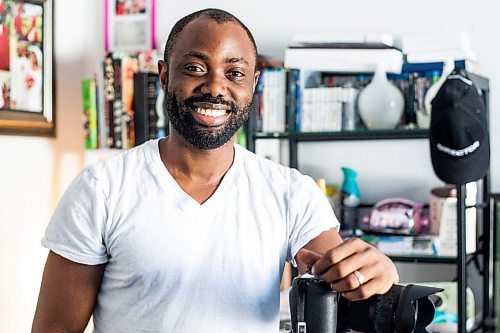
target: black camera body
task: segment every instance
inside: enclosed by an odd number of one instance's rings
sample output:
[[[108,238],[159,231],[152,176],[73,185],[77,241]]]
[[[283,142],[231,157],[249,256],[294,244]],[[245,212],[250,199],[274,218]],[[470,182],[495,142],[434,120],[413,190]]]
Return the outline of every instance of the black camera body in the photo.
[[[292,333],[342,333],[352,330],[369,333],[423,333],[427,332],[425,328],[430,324],[434,316],[434,305],[428,296],[443,289],[414,285],[394,285],[385,295],[375,295],[368,299],[360,301],[351,301],[336,292],[331,290],[330,285],[320,278],[306,274],[295,278],[289,295],[290,301]]]

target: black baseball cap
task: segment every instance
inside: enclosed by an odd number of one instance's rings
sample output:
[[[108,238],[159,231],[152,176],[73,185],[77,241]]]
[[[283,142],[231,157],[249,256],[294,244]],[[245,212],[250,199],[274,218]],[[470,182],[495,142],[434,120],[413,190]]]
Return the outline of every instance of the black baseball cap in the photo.
[[[429,133],[430,148],[432,164],[436,175],[446,183],[459,185],[475,181],[485,176],[488,170],[490,162],[490,150],[488,125],[485,104],[482,93],[474,84],[465,71],[455,69],[448,77],[432,101],[431,118]]]

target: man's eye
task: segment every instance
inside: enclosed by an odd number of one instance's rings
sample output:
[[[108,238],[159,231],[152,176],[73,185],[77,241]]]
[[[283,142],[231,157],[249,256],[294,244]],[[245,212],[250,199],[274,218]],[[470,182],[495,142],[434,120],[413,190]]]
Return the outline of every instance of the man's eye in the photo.
[[[189,66],[185,66],[184,69],[188,71],[195,72],[202,72],[203,70],[202,68],[198,66],[191,65]]]
[[[234,77],[243,77],[246,75],[240,71],[230,71],[229,74],[229,76]]]

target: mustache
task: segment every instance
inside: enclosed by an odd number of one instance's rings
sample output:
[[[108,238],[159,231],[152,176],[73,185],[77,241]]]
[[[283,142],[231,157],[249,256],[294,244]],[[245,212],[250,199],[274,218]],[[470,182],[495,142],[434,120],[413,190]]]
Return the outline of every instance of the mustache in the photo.
[[[194,103],[201,102],[209,103],[214,104],[221,104],[229,106],[232,110],[236,110],[237,108],[236,104],[234,102],[226,100],[221,97],[215,97],[209,94],[204,94],[206,95],[198,96],[194,96],[186,99],[183,104],[187,107],[194,107]]]

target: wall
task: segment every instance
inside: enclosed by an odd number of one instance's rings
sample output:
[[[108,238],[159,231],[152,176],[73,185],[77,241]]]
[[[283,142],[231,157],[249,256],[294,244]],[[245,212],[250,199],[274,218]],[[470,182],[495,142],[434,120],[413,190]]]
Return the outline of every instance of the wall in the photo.
[[[57,60],[56,69],[56,96],[57,134],[56,138],[47,138],[0,136],[0,270],[0,332],[7,333],[29,332],[36,304],[43,267],[47,252],[39,243],[47,223],[58,199],[71,180],[81,168],[83,153],[80,92],[80,78],[91,75],[95,56],[92,52],[102,53],[101,21],[102,14],[98,7],[98,2],[91,2],[84,0],[57,1],[55,10],[56,44],[55,55]]]
[[[102,57],[103,47],[102,0],[78,0],[66,1],[56,0],[56,25],[57,115],[58,126],[56,139],[4,136],[0,136],[0,268],[0,332],[10,333],[27,332],[31,324],[46,253],[39,243],[51,213],[62,192],[83,165],[83,133],[81,126],[80,79],[92,75],[95,62]],[[498,124],[500,119],[497,87],[500,81],[499,47],[496,43],[500,24],[496,16],[500,9],[500,4],[494,1],[480,0],[474,2],[445,0],[438,2],[427,0],[418,1],[418,5],[410,9],[408,3],[395,0],[363,1],[337,1],[319,0],[308,2],[296,0],[250,1],[245,2],[194,0],[181,2],[158,0],[157,29],[157,44],[162,45],[170,28],[178,18],[194,10],[211,6],[231,11],[244,21],[255,34],[261,52],[282,59],[284,49],[295,33],[334,32],[385,32],[397,35],[438,30],[452,31],[462,29],[470,33],[481,64],[491,80],[492,124]],[[394,148],[391,142],[371,142],[364,161],[359,161],[359,155],[348,154],[352,149],[358,149],[358,143],[342,143],[342,147],[326,144],[301,147],[301,166],[310,173],[326,175],[330,182],[339,180],[338,167],[340,163],[356,163],[361,178],[367,179],[376,176],[387,177],[394,173],[399,176],[423,174],[424,179],[414,176],[416,187],[421,181],[435,183],[426,155],[426,142],[408,142],[406,148]],[[500,165],[499,147],[500,133],[492,128],[492,170],[498,170]],[[404,168],[398,163],[383,163],[386,154],[394,150],[402,160],[412,156],[413,166]],[[332,152],[321,165],[309,164],[319,149],[328,149]],[[375,189],[382,185],[367,183],[371,189],[364,192],[375,196],[382,195]],[[494,190],[500,191],[500,175],[493,171]],[[370,161],[378,163],[373,168]]]
[[[486,0],[475,1],[473,5],[464,1],[437,1],[426,0],[415,2],[412,8],[409,3],[396,0],[386,0],[368,1],[364,0],[344,1],[319,0],[312,2],[297,0],[285,0],[250,2],[192,0],[180,6],[165,6],[165,14],[158,14],[158,44],[165,39],[167,33],[177,18],[197,9],[212,7],[225,9],[233,13],[245,23],[253,33],[261,53],[282,59],[284,55],[283,51],[292,41],[293,35],[301,33],[389,33],[397,38],[407,34],[421,33],[465,31],[470,34],[473,48],[477,53],[479,64],[490,79],[491,95],[491,124],[498,124],[500,120],[500,105],[499,92],[494,89],[500,84],[500,64],[497,60],[500,53],[500,47],[496,41],[500,25],[496,14],[500,9],[500,3]],[[418,190],[414,194],[414,200],[428,199],[428,188],[442,183],[434,176],[429,158],[428,142],[424,140],[404,141],[403,146],[393,147],[394,142],[373,141],[369,143],[360,151],[358,142],[344,142],[340,144],[300,144],[299,149],[299,167],[304,171],[316,177],[326,177],[328,182],[337,183],[341,182],[340,166],[346,164],[358,170],[365,201],[374,201],[389,195],[404,195],[410,191],[406,188],[399,193],[392,192],[393,186],[386,191],[370,178],[376,174],[383,184],[388,181],[402,183],[405,179],[405,175],[410,174]],[[490,124],[492,157],[491,162],[493,191],[500,191],[500,133]],[[317,163],[318,150],[328,149],[329,153]],[[408,157],[412,163],[403,163]],[[384,168],[377,168],[381,163]],[[159,13],[163,10],[160,4]]]

